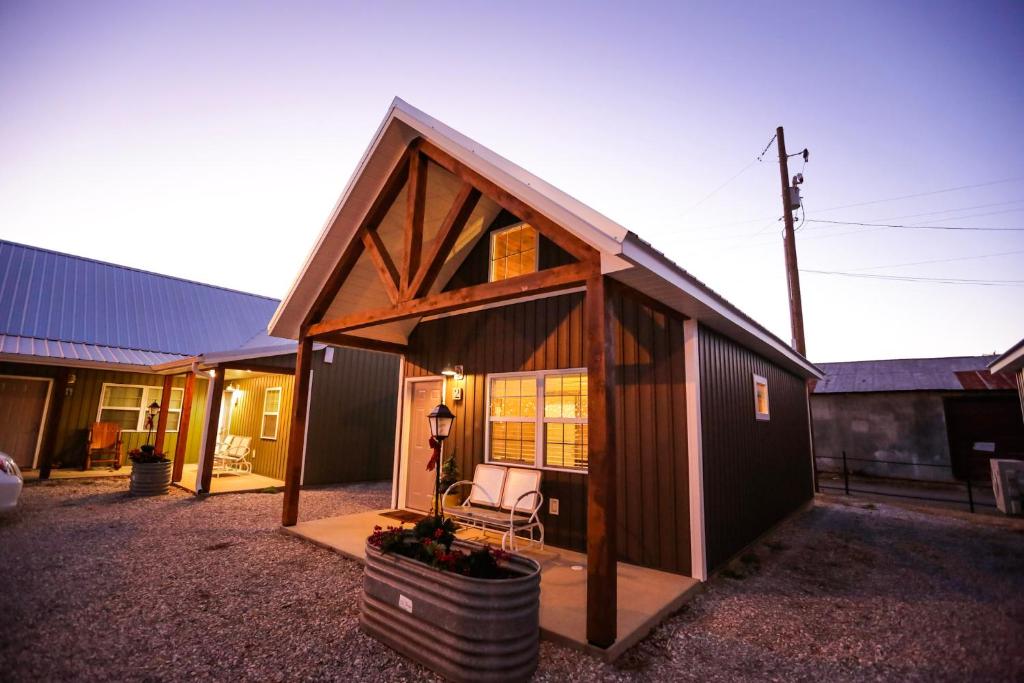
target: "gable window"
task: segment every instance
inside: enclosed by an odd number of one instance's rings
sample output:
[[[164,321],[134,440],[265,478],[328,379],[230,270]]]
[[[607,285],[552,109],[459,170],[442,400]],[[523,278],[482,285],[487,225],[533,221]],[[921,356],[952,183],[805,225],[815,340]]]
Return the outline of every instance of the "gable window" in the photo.
[[[162,387],[157,386],[131,385],[104,383],[101,389],[100,403],[97,415],[97,421],[115,423],[124,431],[147,431],[146,420],[147,407],[154,402],[161,403]],[[166,432],[177,432],[181,415],[184,389],[172,387],[168,409]],[[154,431],[158,426],[153,424]]]
[[[543,371],[527,373],[503,373],[488,376],[488,419],[487,458],[489,462],[585,472],[588,464],[587,377],[585,369]]]
[[[276,440],[278,432],[281,398],[281,387],[266,388],[264,396],[260,438],[268,440]]]
[[[538,232],[526,222],[491,232],[490,241],[489,281],[499,281],[535,272],[538,270]]]
[[[769,412],[769,398],[767,381],[764,377],[754,374],[753,379],[755,413],[756,419],[762,421],[766,421],[770,419]]]

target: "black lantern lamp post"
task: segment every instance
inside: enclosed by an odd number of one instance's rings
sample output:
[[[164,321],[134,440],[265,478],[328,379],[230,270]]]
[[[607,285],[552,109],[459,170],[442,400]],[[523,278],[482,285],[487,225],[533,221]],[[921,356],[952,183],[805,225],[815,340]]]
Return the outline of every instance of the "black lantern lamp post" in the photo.
[[[147,408],[148,435],[147,436],[147,445],[150,445],[155,422],[160,410],[160,404],[155,401],[153,401]]]
[[[445,404],[440,403],[427,415],[431,435],[438,444],[438,455],[435,467],[435,506],[436,516],[440,518],[442,514],[440,484],[442,461],[441,448],[445,439],[449,436],[452,427],[456,417]]]

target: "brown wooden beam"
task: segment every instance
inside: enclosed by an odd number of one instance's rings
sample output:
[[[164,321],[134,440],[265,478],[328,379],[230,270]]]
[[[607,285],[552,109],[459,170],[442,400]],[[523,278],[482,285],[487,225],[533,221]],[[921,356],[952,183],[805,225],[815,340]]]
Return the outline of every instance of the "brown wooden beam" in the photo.
[[[401,283],[400,288],[403,294],[407,291],[412,280],[419,268],[421,256],[426,193],[426,179],[427,175],[426,160],[417,150],[410,156],[409,163],[407,205],[405,224],[405,242],[404,265],[401,274]]]
[[[585,331],[588,378],[588,454],[587,501],[587,641],[605,649],[616,641],[617,601],[617,538],[615,423],[615,351],[612,324],[614,309],[603,276],[598,275],[588,280],[585,298]]]
[[[292,374],[294,371],[294,367],[280,366],[268,363],[260,363],[259,361],[241,360],[220,363],[219,366],[225,369],[242,370],[247,370],[253,372],[272,374]]]
[[[40,447],[39,478],[43,480],[48,479],[50,475],[52,459],[56,444],[57,430],[65,399],[68,392],[69,371],[65,368],[59,368],[53,382],[52,393],[47,410]]]
[[[408,347],[401,344],[339,333],[325,335],[318,340],[333,345],[402,355],[408,352]]]
[[[362,239],[364,246],[372,261],[384,286],[390,300],[394,303],[398,303],[400,299],[399,287],[400,283],[400,275],[378,234],[376,230],[367,230],[363,235]]]
[[[364,249],[364,244],[361,238],[362,233],[377,226],[381,222],[402,189],[408,177],[409,158],[418,147],[418,142],[414,141],[406,150],[393,168],[377,197],[371,205],[345,251],[339,259],[303,322],[307,325],[323,316]]]
[[[163,448],[165,439],[173,381],[173,375],[166,375],[163,381],[158,420],[156,427],[156,433],[154,446],[156,453],[163,453]]]
[[[503,208],[534,227],[549,239],[569,253],[582,261],[595,261],[600,258],[598,251],[578,237],[527,204],[450,155],[429,141],[423,140],[419,146],[422,153],[443,168],[462,180],[471,184]]]
[[[188,434],[191,416],[194,391],[195,375],[191,372],[186,374],[181,416],[179,420],[178,432],[172,469],[172,482],[178,482],[182,480],[183,467],[187,452]]]
[[[220,414],[225,375],[225,367],[218,367],[213,369],[214,375],[207,390],[212,393],[207,399],[212,401],[206,426],[206,440],[204,446],[204,451],[202,459],[202,467],[197,484],[197,494],[209,494],[212,478],[214,454],[218,435],[217,430]]]
[[[312,339],[304,334],[300,339],[295,371],[291,410],[291,419],[289,431],[285,475],[285,487],[282,520],[282,526],[293,526],[297,523],[300,483],[305,443],[305,435],[310,384],[310,373],[312,350]]]
[[[574,263],[504,280],[476,285],[408,301],[392,307],[362,312],[312,325],[309,329],[309,334],[316,339],[335,333],[342,333],[384,323],[448,312],[520,297],[549,292],[581,284],[598,272],[596,264]]]
[[[430,254],[411,284],[406,294],[411,299],[419,298],[427,294],[437,277],[447,257],[452,250],[465,225],[481,197],[481,192],[468,183],[464,183],[442,223],[437,236],[432,243]]]

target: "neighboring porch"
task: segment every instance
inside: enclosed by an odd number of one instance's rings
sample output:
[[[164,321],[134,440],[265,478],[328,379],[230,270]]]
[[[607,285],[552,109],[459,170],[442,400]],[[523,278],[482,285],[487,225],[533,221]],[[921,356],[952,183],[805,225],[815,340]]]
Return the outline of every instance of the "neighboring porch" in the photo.
[[[255,473],[238,473],[232,472],[220,473],[215,471],[211,481],[209,494],[213,495],[229,493],[256,492],[282,489],[285,483],[283,480]],[[196,493],[196,483],[199,472],[197,464],[184,464],[182,478],[175,485],[192,493]]]
[[[587,612],[587,558],[585,554],[554,547],[525,549],[526,543],[518,550],[541,564],[540,629],[543,638],[562,643],[612,661],[638,642],[665,618],[680,609],[694,594],[701,582],[690,577],[641,567],[621,562],[617,562],[617,594],[616,641],[610,648],[597,648],[587,642],[586,628]],[[361,562],[365,560],[365,543],[374,526],[397,526],[401,520],[386,515],[387,509],[302,522],[290,527],[281,527],[284,531]],[[466,540],[484,540],[494,546],[501,544],[498,537],[480,530],[463,528],[456,535]]]

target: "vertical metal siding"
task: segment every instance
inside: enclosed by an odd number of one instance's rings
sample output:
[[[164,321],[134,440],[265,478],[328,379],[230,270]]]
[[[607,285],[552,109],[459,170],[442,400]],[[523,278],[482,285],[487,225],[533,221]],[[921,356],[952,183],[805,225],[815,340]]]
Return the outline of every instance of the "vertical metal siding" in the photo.
[[[315,353],[312,364],[313,372],[304,475],[304,484],[318,484],[385,480],[390,479],[392,473],[399,359],[396,355],[336,347],[332,364],[324,363],[324,351]]]
[[[618,388],[618,474],[620,558],[625,561],[682,573],[690,572],[689,515],[683,364],[682,320],[657,311],[638,301],[623,287],[615,293],[616,329],[617,361],[622,368]],[[486,374],[493,373],[582,367],[584,355],[583,322],[583,295],[579,292],[420,323],[412,335],[406,365],[406,377],[437,375],[446,364],[464,364],[463,401],[452,402],[450,381],[446,401],[457,417],[448,452],[455,454],[461,479],[472,479],[474,466],[484,461]],[[560,499],[560,515],[550,516],[547,503],[541,512],[549,544],[583,551],[586,546],[586,474],[544,470],[542,488],[546,500]]]
[[[57,436],[52,460],[53,466],[78,467],[83,463],[88,430],[96,419],[103,383],[110,383],[152,386],[162,386],[163,378],[157,375],[92,369],[73,368],[69,371],[75,374],[76,380],[71,388],[72,394],[66,398],[57,425]],[[206,382],[197,382],[193,406],[186,462],[197,461],[202,419],[205,404]],[[10,363],[0,363],[0,374],[43,377],[54,377],[58,370],[57,366]],[[147,432],[124,432],[123,437],[123,459],[128,451],[145,443]],[[177,433],[168,433],[165,441],[164,452],[173,453],[177,439]],[[184,388],[184,378],[176,378],[173,387]]]
[[[806,387],[804,381],[733,341],[701,325],[700,330],[700,378],[706,542],[709,569],[713,570],[813,496]],[[755,420],[753,388],[754,373],[768,379],[770,421]]]

